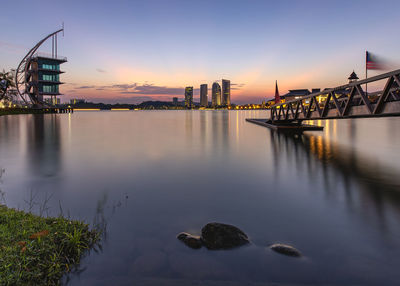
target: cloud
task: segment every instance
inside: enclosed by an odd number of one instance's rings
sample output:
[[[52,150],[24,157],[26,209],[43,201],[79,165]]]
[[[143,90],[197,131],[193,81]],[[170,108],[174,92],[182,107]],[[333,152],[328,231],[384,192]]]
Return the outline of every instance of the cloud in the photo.
[[[101,73],[105,73],[108,71],[102,70],[104,69],[97,68],[96,71]]]
[[[184,92],[184,88],[177,88],[162,86],[158,86],[150,84],[146,84],[142,85],[137,85],[131,90],[129,90],[121,92],[123,94],[131,94],[150,95],[154,94],[161,95],[159,94],[168,95],[172,95],[183,94]]]
[[[172,101],[172,98],[169,96],[127,96],[129,97],[121,96],[116,96],[118,97],[112,96],[97,97],[89,96],[91,97],[80,96],[80,98],[85,98],[87,101],[97,103],[113,104],[118,103],[135,104],[139,104],[145,101]],[[77,97],[73,95],[68,95],[70,96],[66,96],[66,98],[71,99]]]
[[[97,87],[93,85],[89,85],[87,86],[81,86],[75,88],[77,89],[92,89]]]
[[[133,83],[129,84],[115,84],[103,86],[91,85],[84,85],[73,88],[76,90],[83,89],[92,89],[100,91],[109,91],[114,93],[118,93],[122,95],[130,95],[128,94],[137,95],[184,95],[184,88],[178,87],[157,86],[157,85],[146,83],[144,84]]]
[[[245,86],[245,84],[241,83],[231,83],[231,90],[239,90]]]
[[[133,89],[138,85],[135,83],[131,84],[116,84],[109,86],[104,86],[100,88],[109,89],[119,89],[123,91],[130,90],[128,89]]]

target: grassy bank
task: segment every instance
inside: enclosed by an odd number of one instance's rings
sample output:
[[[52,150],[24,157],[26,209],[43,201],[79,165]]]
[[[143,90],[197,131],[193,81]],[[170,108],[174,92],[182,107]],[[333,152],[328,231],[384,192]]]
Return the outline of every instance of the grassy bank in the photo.
[[[0,205],[0,285],[58,285],[62,276],[73,269],[80,261],[81,255],[87,250],[98,240],[99,236],[97,232],[89,229],[88,225],[78,221],[72,221],[61,217],[57,218],[45,218],[13,209]]]

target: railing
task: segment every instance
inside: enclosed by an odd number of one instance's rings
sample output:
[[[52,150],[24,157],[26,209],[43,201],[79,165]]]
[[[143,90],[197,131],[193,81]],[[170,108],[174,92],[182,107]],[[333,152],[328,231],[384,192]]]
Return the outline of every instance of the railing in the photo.
[[[287,122],[311,119],[337,118],[400,115],[400,69],[366,79],[354,82],[308,95],[301,98],[274,105],[271,108],[271,115],[270,120],[274,122],[281,121]],[[381,91],[366,94],[361,86],[362,85],[382,80],[387,79],[386,83]],[[325,100],[320,101],[321,97]]]
[[[67,61],[67,57],[57,55],[53,55],[49,53],[38,52],[36,53],[32,56],[33,58],[38,57],[48,58],[51,59],[55,59],[63,61]]]

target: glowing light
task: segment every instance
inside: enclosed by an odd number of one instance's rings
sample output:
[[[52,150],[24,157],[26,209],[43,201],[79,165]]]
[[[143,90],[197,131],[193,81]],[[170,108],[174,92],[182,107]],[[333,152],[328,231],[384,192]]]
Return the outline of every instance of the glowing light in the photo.
[[[131,109],[127,108],[111,108],[112,111],[128,111]]]
[[[79,109],[75,108],[74,111],[100,111],[100,108],[77,108]]]

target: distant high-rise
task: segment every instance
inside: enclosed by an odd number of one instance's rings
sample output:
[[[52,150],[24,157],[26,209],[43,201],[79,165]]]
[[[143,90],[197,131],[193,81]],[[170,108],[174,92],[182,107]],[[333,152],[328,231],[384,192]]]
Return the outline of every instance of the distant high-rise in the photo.
[[[185,107],[189,109],[191,109],[193,105],[193,87],[191,86],[185,88]]]
[[[178,98],[177,97],[173,97],[173,100],[172,101],[174,106],[177,107],[178,105]]]
[[[200,87],[200,105],[203,107],[207,107],[208,103],[208,96],[207,98],[208,92],[208,85],[206,84],[201,84]]]
[[[216,82],[214,82],[212,86],[212,106],[215,107],[221,105],[221,89],[220,85]]]
[[[224,106],[230,106],[230,80],[228,80],[222,79],[222,103],[220,103]]]

